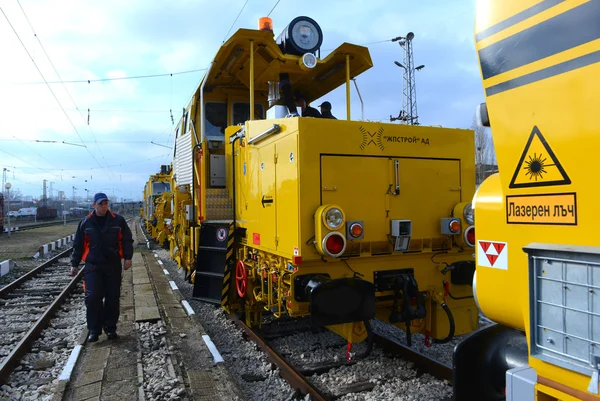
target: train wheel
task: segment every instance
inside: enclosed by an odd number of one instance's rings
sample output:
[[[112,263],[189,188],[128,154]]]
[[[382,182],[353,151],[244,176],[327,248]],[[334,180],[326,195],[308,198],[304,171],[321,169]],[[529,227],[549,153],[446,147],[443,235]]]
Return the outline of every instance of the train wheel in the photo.
[[[243,298],[246,296],[247,284],[247,270],[244,263],[241,259],[236,265],[236,287],[238,295]]]

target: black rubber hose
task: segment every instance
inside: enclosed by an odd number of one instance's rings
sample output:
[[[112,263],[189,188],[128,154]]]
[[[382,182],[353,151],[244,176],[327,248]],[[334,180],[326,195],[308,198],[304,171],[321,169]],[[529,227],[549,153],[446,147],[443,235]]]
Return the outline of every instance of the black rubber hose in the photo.
[[[450,327],[448,335],[446,338],[440,340],[436,339],[433,339],[433,343],[436,344],[443,344],[447,343],[454,337],[455,329],[455,322],[452,314],[449,308],[446,304],[447,303],[442,303],[442,307],[448,316],[449,322]]]
[[[367,347],[365,351],[361,353],[356,353],[356,358],[361,359],[363,359],[369,356],[372,351],[374,343],[374,334],[372,330],[371,326],[368,320],[363,321],[363,322],[366,328],[368,334],[367,335]]]

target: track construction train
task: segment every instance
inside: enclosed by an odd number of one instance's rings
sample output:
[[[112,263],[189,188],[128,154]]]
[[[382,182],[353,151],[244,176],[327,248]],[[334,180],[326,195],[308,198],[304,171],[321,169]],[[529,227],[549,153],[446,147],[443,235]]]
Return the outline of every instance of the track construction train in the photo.
[[[483,313],[498,324],[487,327],[469,336],[456,347],[454,360],[456,400],[507,400],[512,401],[599,400],[600,338],[600,247],[597,233],[599,188],[594,177],[593,159],[600,146],[600,126],[597,114],[600,104],[600,1],[520,1],[488,0],[478,2],[475,39],[486,98],[480,110],[482,124],[491,125],[500,173],[489,177],[479,188],[474,200],[477,222],[477,266],[474,284],[476,299]]]
[[[427,344],[444,342],[478,328],[478,313],[472,292],[475,234],[471,201],[475,192],[474,139],[473,131],[351,120],[350,115],[350,81],[373,66],[367,47],[344,43],[321,59],[322,32],[317,22],[307,17],[297,17],[275,38],[270,19],[263,19],[260,29],[240,29],[221,46],[175,129],[176,145],[172,165],[151,176],[144,190],[146,205],[140,213],[153,236],[167,242],[172,256],[194,284],[194,296],[244,316],[249,325],[260,326],[264,316],[310,317],[312,324],[326,327],[348,340],[348,357],[353,357],[352,344],[372,338],[369,320],[376,318],[404,329],[410,342],[411,333],[423,333]],[[304,117],[297,105],[319,99],[345,84],[347,120]]]

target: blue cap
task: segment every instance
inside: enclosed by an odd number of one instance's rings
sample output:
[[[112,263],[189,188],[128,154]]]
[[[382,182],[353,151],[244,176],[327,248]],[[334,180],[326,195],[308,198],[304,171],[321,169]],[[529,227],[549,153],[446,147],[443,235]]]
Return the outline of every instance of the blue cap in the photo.
[[[106,194],[104,193],[97,193],[94,195],[94,199],[93,203],[99,203],[105,200],[109,201],[108,200],[108,198]]]

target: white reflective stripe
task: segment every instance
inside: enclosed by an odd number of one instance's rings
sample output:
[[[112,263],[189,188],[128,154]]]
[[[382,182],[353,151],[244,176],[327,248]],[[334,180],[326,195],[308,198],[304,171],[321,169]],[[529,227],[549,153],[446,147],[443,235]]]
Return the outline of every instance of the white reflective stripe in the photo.
[[[161,260],[158,260],[158,262],[162,267],[163,263]]]
[[[78,359],[82,346],[77,344],[72,351],[59,377],[59,381],[69,381],[73,370]]]
[[[169,281],[169,283],[172,289],[174,290],[178,290],[178,288],[175,282],[173,281]]]
[[[223,358],[221,356],[216,347],[208,335],[202,335],[203,339],[208,347],[213,356],[215,363],[224,362]]]
[[[187,312],[190,316],[195,314],[195,312],[194,311],[186,300],[183,300],[182,303]]]
[[[169,272],[165,269],[163,269],[163,271],[165,275],[169,275]]]

